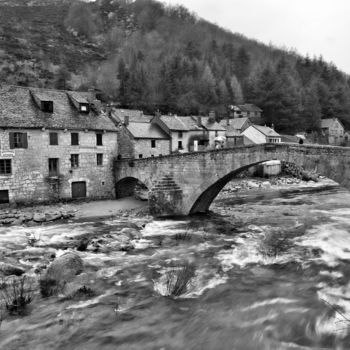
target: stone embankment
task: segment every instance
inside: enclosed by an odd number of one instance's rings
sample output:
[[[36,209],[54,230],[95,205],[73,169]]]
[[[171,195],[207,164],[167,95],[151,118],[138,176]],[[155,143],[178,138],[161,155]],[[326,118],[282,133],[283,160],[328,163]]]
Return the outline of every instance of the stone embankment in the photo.
[[[75,212],[73,210],[69,210],[61,209],[53,210],[49,208],[43,210],[30,208],[26,208],[22,209],[16,209],[0,210],[0,225],[15,225],[28,224],[26,225],[38,224],[46,222],[50,222],[63,219],[69,219],[75,216]]]

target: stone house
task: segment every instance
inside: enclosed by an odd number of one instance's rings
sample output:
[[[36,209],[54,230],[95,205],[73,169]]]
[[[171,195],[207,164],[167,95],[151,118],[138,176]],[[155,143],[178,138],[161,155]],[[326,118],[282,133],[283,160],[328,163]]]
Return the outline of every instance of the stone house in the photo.
[[[229,118],[221,120],[221,124],[226,128],[226,143],[227,147],[231,147],[239,145],[243,145],[243,136],[240,134],[252,124],[248,117],[241,117],[243,118],[239,118],[231,119]]]
[[[92,198],[109,198],[114,196],[113,160],[117,153],[117,129],[104,112],[100,112],[100,105],[92,93],[74,92],[11,86],[1,86],[0,94],[0,203],[27,203],[62,199],[87,197]]]
[[[244,145],[256,144],[271,143],[280,143],[281,141],[281,136],[273,129],[266,126],[254,125],[252,125],[245,129],[242,133]]]
[[[115,119],[114,113],[112,113],[111,118],[116,124],[118,127],[118,157],[123,158],[142,158],[162,156],[170,154],[170,137],[157,125],[153,123],[140,121],[136,122],[129,122],[128,116],[125,116],[124,122],[120,124],[119,119]]]
[[[322,134],[328,138],[328,143],[334,145],[339,145],[343,142],[344,138],[344,132],[345,132],[343,124],[341,123],[339,119],[334,117],[335,118],[322,119],[321,122],[321,128]]]
[[[209,138],[205,130],[202,125],[201,117],[193,118],[195,117],[173,116],[163,115],[161,116],[156,116],[152,119],[152,123],[156,124],[170,137],[171,143],[171,147],[170,145],[171,152],[187,152],[194,151],[206,148],[209,143]]]
[[[209,116],[210,117],[200,117],[201,124],[202,126],[206,131],[208,138],[209,145],[208,143],[209,148],[215,148],[216,144],[216,140],[218,140],[221,138],[225,138],[226,136],[226,128],[223,126],[219,124],[221,123],[216,122],[214,118]]]
[[[236,105],[230,106],[230,111],[229,115],[230,119],[241,118],[249,118],[252,123],[255,124],[261,124],[262,120],[262,109],[261,109],[257,106],[253,104],[243,104],[239,105]]]

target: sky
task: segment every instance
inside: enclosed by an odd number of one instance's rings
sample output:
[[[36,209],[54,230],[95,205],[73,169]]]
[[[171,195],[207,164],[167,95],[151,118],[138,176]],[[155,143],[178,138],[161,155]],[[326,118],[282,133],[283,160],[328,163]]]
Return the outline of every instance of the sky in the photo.
[[[310,57],[322,55],[327,62],[332,62],[340,69],[350,75],[350,0],[345,0],[165,0],[166,3],[173,5],[181,4],[199,16],[224,28],[244,35],[249,38],[255,39],[267,44],[271,43],[278,47],[291,48],[303,55],[309,54]]]

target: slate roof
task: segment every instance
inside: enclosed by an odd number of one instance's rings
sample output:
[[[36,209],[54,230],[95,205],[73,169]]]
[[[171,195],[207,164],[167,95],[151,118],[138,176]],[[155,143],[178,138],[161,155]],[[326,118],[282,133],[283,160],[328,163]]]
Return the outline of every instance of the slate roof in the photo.
[[[262,112],[262,109],[261,109],[257,106],[253,104],[244,104],[236,106],[243,112]]]
[[[139,122],[131,122],[126,126],[129,131],[135,139],[169,139],[169,136],[157,125],[151,123],[143,122],[145,123]]]
[[[169,116],[163,115],[158,118],[167,126],[167,127],[169,130],[174,131],[189,131],[189,128],[184,123],[178,116]]]
[[[254,125],[251,126],[255,128],[258,130],[266,136],[276,137],[280,137],[280,135],[274,130],[266,126]]]
[[[327,128],[331,127],[332,124],[337,121],[344,127],[343,125],[338,118],[330,118],[326,119],[321,119],[321,128]]]
[[[125,109],[114,108],[112,111],[113,115],[118,118],[120,122],[124,122],[124,117],[127,116],[129,117],[129,122],[150,122],[153,117],[154,116],[143,115],[143,111],[139,110]]]
[[[241,130],[245,123],[248,122],[249,124],[249,118],[245,117],[241,117],[243,118],[238,118],[230,119],[230,125],[226,128],[228,129],[232,129]]]
[[[201,122],[203,127],[209,131],[226,131],[226,128],[215,121],[216,122],[210,122],[210,118],[208,117],[201,117]]]
[[[93,111],[86,113],[80,113],[71,102],[67,94],[72,92],[65,91],[33,88],[6,85],[0,87],[0,127],[11,128],[45,128],[49,129],[90,130],[96,130],[117,131],[117,129],[111,120],[103,113],[98,114]],[[30,91],[42,100],[46,100],[53,101],[53,113],[49,113],[41,111],[31,94]],[[90,96],[90,92],[73,92],[79,95],[81,99],[87,100]]]
[[[203,127],[198,125],[197,117],[196,116],[190,117],[192,116],[177,116],[177,117],[188,129],[188,131],[202,131],[203,129]],[[204,117],[201,117],[201,125],[203,120],[202,118]]]

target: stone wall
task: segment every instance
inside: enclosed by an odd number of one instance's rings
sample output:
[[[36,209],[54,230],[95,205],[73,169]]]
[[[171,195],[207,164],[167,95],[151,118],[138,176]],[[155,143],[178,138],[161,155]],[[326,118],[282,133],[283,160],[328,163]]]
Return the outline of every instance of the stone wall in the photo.
[[[183,199],[182,211],[178,214],[184,214],[207,211],[212,201],[229,180],[244,170],[252,166],[268,160],[283,160],[300,166],[309,171],[315,171],[339,183],[345,187],[350,188],[350,148],[346,148],[330,146],[286,144],[264,144],[260,145],[244,146],[227,149],[172,155],[159,158],[151,158],[135,160],[131,164],[124,161],[116,163],[115,172],[116,182],[126,177],[134,177],[145,183],[148,188],[152,190],[160,179],[167,175],[171,176],[183,191]]]
[[[107,132],[102,135],[103,146],[96,146],[96,133],[92,131],[73,131],[79,133],[79,146],[71,146],[71,131],[51,130],[58,133],[58,145],[50,145],[49,138],[49,130],[35,130],[31,129],[19,130],[5,130],[0,130],[1,149],[0,159],[12,159],[12,173],[8,175],[0,175],[0,190],[8,190],[10,202],[24,203],[46,201],[56,199],[72,197],[72,182],[81,181],[86,182],[87,198],[109,198],[114,197],[114,180],[113,173],[114,159],[117,154],[117,134],[112,132]],[[28,136],[28,148],[24,149],[20,148],[10,149],[9,144],[9,134],[11,132],[26,132]],[[49,178],[49,158],[58,158],[59,175],[58,179]],[[71,169],[70,154],[79,154],[79,167]],[[103,154],[103,165],[97,165],[97,153]]]
[[[155,140],[155,148],[151,148],[151,139],[137,139],[134,141],[135,147],[135,152],[134,150],[135,158],[140,158],[140,155],[142,155],[142,158],[153,157],[151,156],[156,157],[162,155],[169,155],[170,153],[170,140],[166,140],[158,139]]]
[[[124,127],[122,127],[118,132],[118,155],[122,158],[134,158],[135,154],[135,141],[132,137],[128,130]]]

